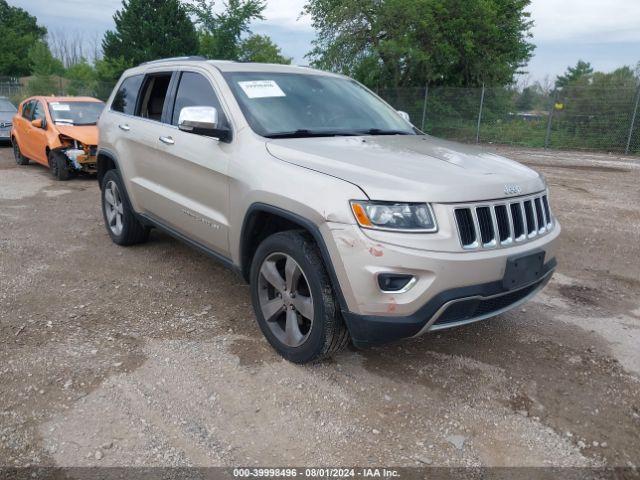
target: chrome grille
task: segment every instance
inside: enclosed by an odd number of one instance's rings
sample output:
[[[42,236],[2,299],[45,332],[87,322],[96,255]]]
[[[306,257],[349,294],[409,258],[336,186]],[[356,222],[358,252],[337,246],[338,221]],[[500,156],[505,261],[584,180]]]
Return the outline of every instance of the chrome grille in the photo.
[[[486,249],[504,247],[533,239],[546,233],[551,229],[553,222],[546,193],[532,196],[511,199],[506,201],[460,206],[453,207],[460,240],[462,247],[467,250],[481,248]]]

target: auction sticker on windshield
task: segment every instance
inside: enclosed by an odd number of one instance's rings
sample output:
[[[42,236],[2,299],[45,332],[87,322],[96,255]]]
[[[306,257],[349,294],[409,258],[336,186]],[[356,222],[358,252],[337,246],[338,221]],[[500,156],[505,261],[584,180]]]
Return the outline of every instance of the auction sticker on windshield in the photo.
[[[66,104],[55,103],[51,103],[50,105],[53,110],[56,111],[70,111],[70,105]]]
[[[286,95],[275,81],[271,80],[259,80],[255,81],[243,81],[238,83],[245,93],[250,99],[264,98],[285,97]]]

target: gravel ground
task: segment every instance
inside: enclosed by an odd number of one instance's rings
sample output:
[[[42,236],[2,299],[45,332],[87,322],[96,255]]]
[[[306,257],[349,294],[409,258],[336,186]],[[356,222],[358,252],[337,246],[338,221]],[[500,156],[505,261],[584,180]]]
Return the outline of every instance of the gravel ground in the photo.
[[[639,466],[640,457],[640,162],[636,159],[601,154],[492,148],[544,172],[552,188],[552,205],[563,226],[558,273],[543,293],[521,308],[489,321],[370,350],[347,350],[333,360],[314,366],[298,366],[285,362],[270,349],[253,319],[247,286],[230,271],[165,235],[154,231],[148,245],[121,249],[110,241],[102,224],[97,183],[91,177],[56,183],[41,165],[16,166],[8,147],[0,150],[0,466],[50,465],[75,466],[389,465],[399,466]]]

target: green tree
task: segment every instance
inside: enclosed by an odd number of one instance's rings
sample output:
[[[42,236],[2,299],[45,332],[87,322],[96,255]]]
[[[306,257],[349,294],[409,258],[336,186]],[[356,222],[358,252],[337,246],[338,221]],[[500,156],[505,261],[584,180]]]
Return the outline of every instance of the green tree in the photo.
[[[273,42],[269,36],[256,34],[248,37],[240,43],[238,60],[245,62],[273,63],[278,64],[290,64],[292,59],[284,56],[278,46]]]
[[[589,81],[594,71],[590,63],[579,60],[575,67],[568,67],[568,68],[564,75],[558,76],[558,77],[555,83],[556,88],[560,89],[579,82],[585,83]]]
[[[529,41],[531,22],[526,8],[531,0],[355,0],[349,3],[338,0],[308,0],[305,10],[311,17],[318,36],[313,49],[308,56],[315,66],[352,75],[372,87],[389,88],[422,86],[426,84],[455,86],[502,85],[511,83],[513,76],[530,58],[534,47]]]
[[[515,105],[518,111],[529,111],[533,109],[535,104],[536,98],[536,93],[534,87],[525,87],[517,98]]]
[[[92,96],[96,94],[97,74],[95,68],[84,59],[81,59],[81,61],[71,66],[66,70],[65,75],[69,82],[67,86],[67,93],[70,95],[87,95]]]
[[[23,9],[8,5],[7,0],[0,0],[0,37],[2,41],[2,52],[0,56],[0,75],[9,76],[24,76],[32,73],[32,65],[28,56],[29,49],[36,43],[44,38],[47,32],[45,28],[38,25],[36,17],[32,16]]]
[[[28,52],[27,58],[32,66],[33,76],[29,81],[27,85],[27,89],[30,95],[49,95],[54,94],[61,89],[60,77],[64,72],[64,67],[61,61],[55,58],[52,54],[46,42],[42,41],[38,41],[32,45]]]
[[[255,20],[264,18],[262,13],[266,7],[264,0],[228,0],[223,11],[219,13],[214,12],[215,0],[196,0],[195,4],[185,4],[185,8],[193,15],[198,29],[200,44],[200,53],[208,58],[227,60],[238,60],[241,54],[242,35],[250,32],[250,23]]]
[[[32,73],[37,76],[62,75],[64,72],[64,67],[61,61],[53,56],[47,43],[43,41],[38,41],[32,45],[28,52],[27,56],[32,66]]]
[[[128,67],[128,63],[122,58],[116,58],[114,59],[100,59],[95,62],[96,84],[96,91],[95,96],[100,99],[106,101],[113,89],[123,71]]]
[[[108,31],[105,35],[102,43],[104,58],[112,66],[117,66],[123,70],[146,61],[169,57],[194,55],[198,49],[198,40],[195,28],[189,16],[186,8],[177,0],[123,0],[121,10],[117,11],[113,18],[116,26],[114,31]]]

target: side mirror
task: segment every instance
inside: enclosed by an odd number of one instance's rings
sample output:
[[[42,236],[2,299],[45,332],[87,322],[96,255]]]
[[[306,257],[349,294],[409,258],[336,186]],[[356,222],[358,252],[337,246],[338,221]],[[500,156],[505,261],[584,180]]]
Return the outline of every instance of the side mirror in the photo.
[[[397,112],[401,118],[402,118],[409,123],[411,123],[410,117],[409,114],[403,111],[397,111]]]
[[[231,134],[230,129],[219,126],[219,115],[218,111],[215,107],[203,106],[184,107],[180,113],[179,117],[178,128],[183,131],[200,135],[216,138],[222,141],[229,141]]]
[[[31,121],[32,126],[36,128],[40,128],[41,129],[45,127],[45,123],[44,122],[42,119],[35,119]]]

